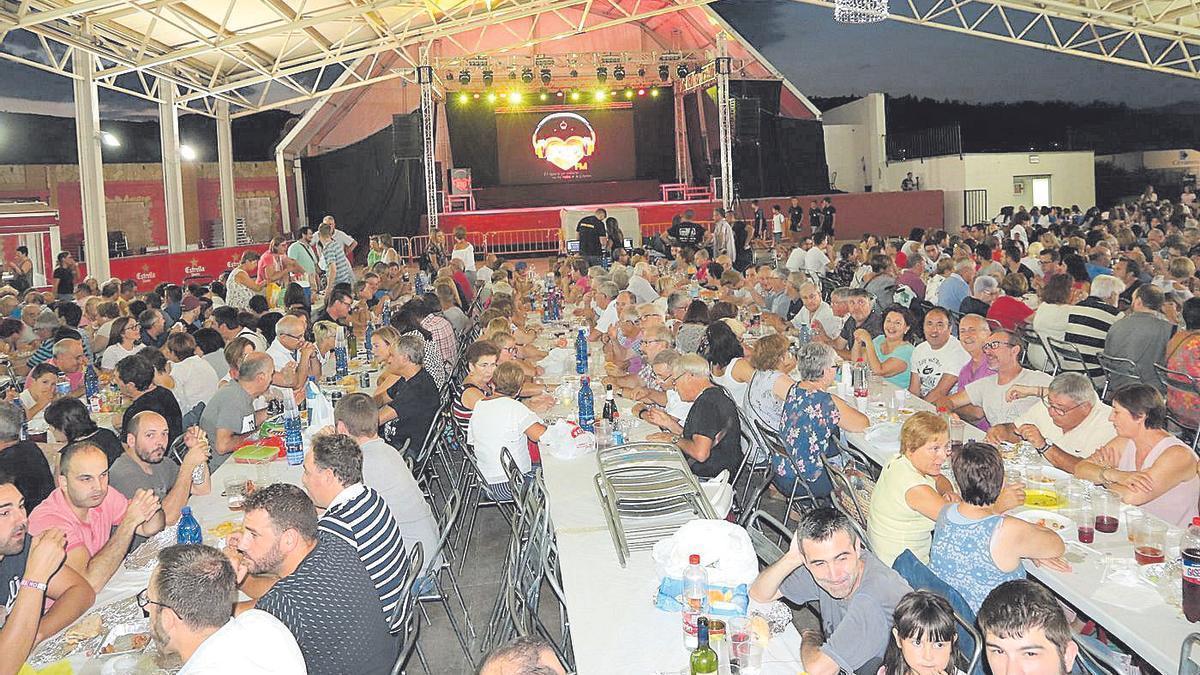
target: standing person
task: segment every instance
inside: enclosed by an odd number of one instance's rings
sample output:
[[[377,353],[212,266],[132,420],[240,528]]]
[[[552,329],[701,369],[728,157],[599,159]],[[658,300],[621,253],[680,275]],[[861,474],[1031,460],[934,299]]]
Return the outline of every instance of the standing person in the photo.
[[[808,212],[810,227],[813,232],[824,229],[822,223],[823,215],[817,201],[810,201]]]
[[[454,239],[453,246],[451,252],[451,260],[457,260],[461,261],[465,272],[469,274],[473,277],[476,271],[475,250],[473,245],[467,238],[467,233],[464,227],[460,226],[455,228],[453,235]]]
[[[579,253],[587,262],[588,266],[599,265],[602,258],[602,249],[601,238],[607,235],[606,223],[607,213],[605,209],[599,208],[592,214],[580,219],[576,225],[576,231],[579,243]]]
[[[147,586],[137,597],[138,603],[149,616],[151,633],[161,653],[178,655],[184,663],[180,675],[219,675],[225,673],[244,675],[305,675],[307,671],[302,654],[287,626],[271,615],[259,609],[247,609],[234,618],[233,609],[237,594],[236,574],[229,559],[216,549],[201,545],[174,545],[159,551],[158,561]]]
[[[608,242],[608,248],[614,259],[616,258],[616,250],[624,247],[624,237],[622,231],[616,218],[608,216],[605,220],[605,231]]]
[[[728,257],[732,261],[737,259],[733,230],[726,217],[726,211],[722,208],[716,208],[713,213],[713,250],[714,258],[718,258],[723,255]]]
[[[785,219],[780,206],[777,204],[772,205],[772,238],[774,243],[777,244],[781,242],[783,238],[784,228],[784,223]]]
[[[818,601],[823,630],[803,630],[800,656],[806,671],[812,675],[834,675],[839,672],[875,673],[881,664],[892,635],[892,614],[898,603],[912,589],[907,582],[866,548],[846,516],[831,508],[817,508],[803,515],[789,549],[781,558],[759,574],[749,589],[749,596],[757,602],[765,603],[784,598],[795,604]]]
[[[788,218],[790,222],[790,231],[796,235],[800,232],[804,214],[804,210],[800,203],[798,198],[792,196],[787,211]]]
[[[836,207],[834,206],[830,197],[823,198],[822,215],[822,230],[832,239],[835,235],[835,227]]]
[[[313,289],[320,289],[320,270],[318,260],[319,255],[313,246],[314,230],[309,226],[303,226],[298,233],[300,237],[287,248],[287,256],[303,269],[303,274],[297,274],[294,281],[304,289],[305,300],[311,304]]]
[[[16,249],[14,258],[10,261],[6,265],[13,275],[13,279],[10,283],[19,293],[23,293],[33,286],[33,262],[28,254],[28,247],[19,245]]]
[[[757,200],[752,200],[751,204],[752,212],[752,238],[757,239],[767,239],[768,235],[768,231],[766,227],[766,218],[763,210]]]
[[[329,225],[332,238],[341,248],[345,256],[348,260],[352,260],[355,251],[358,245],[358,241],[353,237],[343,230],[338,229],[335,218],[331,215],[325,215],[322,220],[322,226]]]
[[[78,268],[77,262],[69,251],[62,251],[57,254],[57,264],[52,276],[56,281],[56,291],[57,299],[61,302],[70,302],[74,301],[75,280]]]
[[[265,285],[257,282],[250,274],[257,271],[260,254],[256,251],[247,250],[243,253],[239,264],[231,270],[226,280],[226,294],[225,301],[227,306],[240,310],[249,310],[250,300],[255,294],[261,293]]]
[[[335,230],[329,224],[323,224],[318,231],[318,240],[330,279],[329,287],[332,288],[336,284],[352,284],[354,280],[353,270],[345,249],[334,236]]]

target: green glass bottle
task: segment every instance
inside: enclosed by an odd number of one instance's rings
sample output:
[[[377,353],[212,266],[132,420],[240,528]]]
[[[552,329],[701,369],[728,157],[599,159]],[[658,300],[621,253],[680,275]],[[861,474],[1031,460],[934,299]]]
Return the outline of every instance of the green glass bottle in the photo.
[[[698,617],[697,622],[697,632],[698,644],[691,654],[690,659],[690,669],[691,675],[703,675],[714,674],[718,672],[718,656],[709,644],[709,626],[707,617]]]

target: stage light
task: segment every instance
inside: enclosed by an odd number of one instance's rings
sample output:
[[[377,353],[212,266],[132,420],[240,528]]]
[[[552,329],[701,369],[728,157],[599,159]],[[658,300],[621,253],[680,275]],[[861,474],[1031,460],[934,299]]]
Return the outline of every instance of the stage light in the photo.
[[[514,91],[508,94],[508,99],[510,103],[515,105],[522,103],[522,96],[521,92]]]
[[[613,71],[613,75],[614,79],[618,81],[622,81],[625,77],[625,70],[623,66],[618,64]]]
[[[515,70],[511,70],[509,73],[509,79],[512,80],[516,80],[518,76],[517,72]]]
[[[471,78],[471,74],[468,70],[464,69],[459,72],[458,80],[460,84],[465,86],[470,84]]]
[[[469,102],[469,98],[468,94],[464,93],[460,93],[458,97],[458,102],[461,104],[465,104]]]
[[[650,96],[653,97],[658,97],[660,91],[656,88],[654,88],[650,90]]]
[[[658,75],[661,81],[666,82],[669,78],[670,74],[668,65],[663,64],[658,67]]]
[[[520,80],[524,83],[528,84],[532,83],[533,79],[533,72],[530,68],[526,68],[522,71]]]
[[[545,68],[540,71],[540,78],[543,85],[547,85],[550,83],[552,75],[550,70]]]
[[[477,100],[480,98],[480,94],[478,93],[474,93],[473,96],[473,98]]]
[[[197,159],[197,152],[190,146],[182,143],[179,147],[180,158],[186,161],[191,161]]]
[[[488,103],[495,103],[497,99],[497,97],[495,93],[488,93],[486,99]]]
[[[453,71],[447,71],[446,74],[445,80],[446,82],[450,82],[454,80],[455,78]]]
[[[103,145],[108,147],[115,148],[120,147],[121,143],[119,138],[110,132],[102,131],[100,134],[100,139]]]
[[[634,95],[634,94],[633,90],[629,89],[624,90],[624,95],[626,99],[632,99]]]
[[[646,69],[644,68],[639,68],[637,72],[639,78],[644,78],[646,74]]]
[[[491,87],[494,81],[494,74],[492,70],[482,70],[482,79],[485,87]]]
[[[578,76],[578,72],[576,69],[572,69],[569,74],[571,78],[577,78]]]
[[[595,100],[604,100],[606,96],[607,92],[603,90],[597,90],[594,94]]]
[[[638,89],[637,91],[637,95],[639,96],[643,96],[647,93],[645,89]]]
[[[596,71],[596,76],[597,80],[600,84],[604,84],[606,82],[608,75],[608,71],[606,67],[598,67]]]
[[[574,102],[575,101],[579,101],[580,97],[580,93],[577,91],[572,91],[569,96],[570,100]]]
[[[546,92],[542,92],[539,96],[540,101],[544,102],[548,100],[549,96]]]
[[[677,67],[677,74],[680,79],[686,78],[689,73],[688,65],[684,64],[679,64]],[[485,72],[485,78],[486,76],[486,70]]]
[[[556,92],[556,97],[559,98],[563,98],[564,96],[564,92],[560,90]]]

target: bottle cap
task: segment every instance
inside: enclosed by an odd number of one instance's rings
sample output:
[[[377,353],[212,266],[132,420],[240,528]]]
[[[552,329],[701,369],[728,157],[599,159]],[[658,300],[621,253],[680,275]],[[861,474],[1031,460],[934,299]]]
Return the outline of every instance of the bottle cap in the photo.
[[[1200,517],[1194,517],[1192,520],[1192,525],[1198,527],[1200,527]]]
[[[181,515],[189,515],[191,514],[191,510],[190,506],[183,506],[181,510]]]
[[[700,556],[697,554],[691,554],[689,557],[689,565],[700,565]],[[1200,521],[1200,518],[1195,519]]]

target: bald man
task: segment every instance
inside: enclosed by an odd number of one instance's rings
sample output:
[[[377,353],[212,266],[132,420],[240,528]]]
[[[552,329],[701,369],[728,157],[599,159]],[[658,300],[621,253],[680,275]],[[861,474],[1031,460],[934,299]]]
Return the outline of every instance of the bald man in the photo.
[[[535,637],[520,637],[512,642],[497,648],[488,655],[479,671],[479,675],[565,675],[566,672],[553,650],[547,642]]]
[[[305,323],[302,317],[291,315],[285,315],[276,322],[276,337],[266,351],[275,364],[275,373],[271,382],[275,387],[297,396],[297,401],[303,394],[304,383],[310,375],[319,377],[321,367],[316,355],[315,345],[305,340]]]

